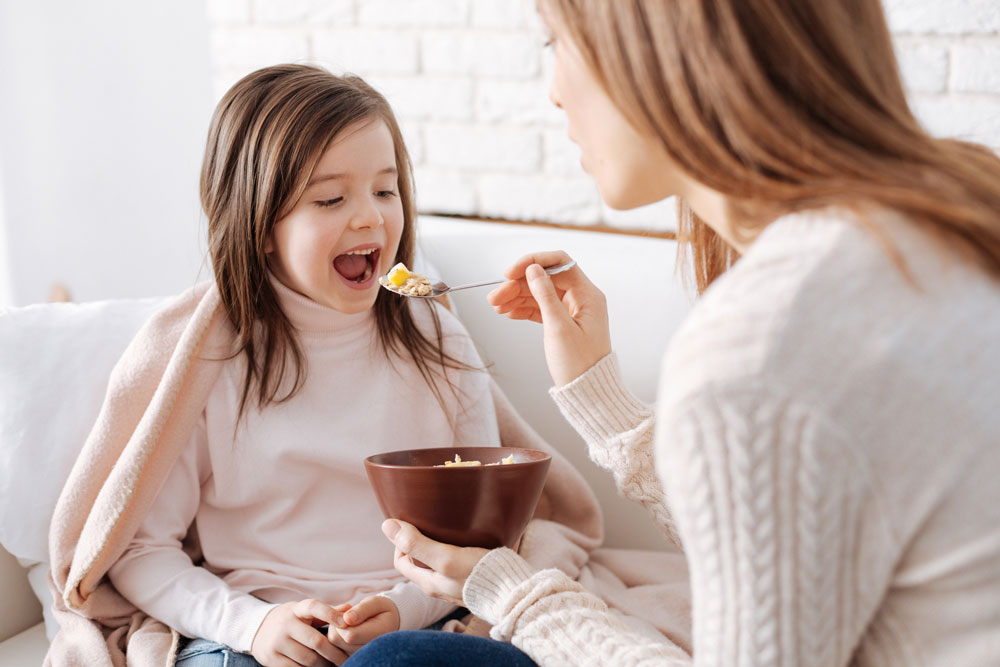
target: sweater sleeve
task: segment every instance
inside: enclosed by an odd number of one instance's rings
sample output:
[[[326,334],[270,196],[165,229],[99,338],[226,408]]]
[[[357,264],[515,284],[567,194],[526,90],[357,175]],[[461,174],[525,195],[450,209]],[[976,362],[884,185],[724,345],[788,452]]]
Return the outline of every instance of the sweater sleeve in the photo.
[[[566,419],[587,443],[589,456],[596,464],[612,473],[619,492],[625,497],[644,506],[652,515],[667,537],[677,546],[681,546],[662,486],[656,475],[653,459],[653,436],[655,421],[653,409],[641,401],[624,385],[615,355],[611,353],[569,384],[550,390],[550,394]]]
[[[138,608],[188,637],[212,640],[242,652],[249,652],[256,632],[267,613],[276,606],[251,595],[233,590],[220,578],[204,568],[195,565],[182,549],[182,543],[195,517],[200,501],[200,489],[208,470],[204,415],[189,444],[168,475],[165,483],[128,548],[107,574],[118,591]]]
[[[672,667],[690,664],[690,659],[684,651],[665,638],[660,643],[633,631],[611,613],[606,603],[560,570],[548,569],[535,572],[525,560],[510,549],[500,548],[489,552],[477,565],[467,580],[463,592],[464,603],[475,615],[493,624],[490,634],[496,640],[512,642],[542,667],[565,665]]]
[[[693,610],[693,657],[665,640],[657,642],[629,633],[600,600],[558,571],[535,571],[510,550],[495,550],[481,560],[466,582],[463,598],[472,612],[494,624],[493,637],[511,641],[541,665],[799,665],[840,666],[849,664],[852,653],[887,588],[898,550],[873,485],[842,434],[820,417],[793,402],[767,398],[763,389],[738,396],[692,398],[662,416],[663,432],[658,438],[658,465],[667,488],[673,492],[675,513],[690,569]]]

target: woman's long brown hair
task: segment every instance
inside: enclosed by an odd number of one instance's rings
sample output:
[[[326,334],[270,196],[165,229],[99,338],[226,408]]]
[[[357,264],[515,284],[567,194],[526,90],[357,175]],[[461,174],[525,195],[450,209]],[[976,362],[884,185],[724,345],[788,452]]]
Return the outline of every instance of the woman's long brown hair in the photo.
[[[1000,276],[1000,158],[981,145],[931,137],[918,123],[908,106],[881,3],[863,0],[539,0],[540,7],[564,27],[613,101],[636,128],[659,141],[682,172],[730,199],[737,230],[751,237],[779,214],[836,204],[860,210],[873,206],[894,209],[934,234],[942,243],[960,248],[992,274]],[[678,227],[679,257],[690,256],[700,292],[733,263],[737,253],[683,205]]]
[[[242,417],[252,391],[259,407],[291,398],[305,381],[304,358],[292,327],[270,282],[265,248],[276,222],[293,209],[328,143],[350,124],[376,119],[386,123],[393,139],[404,225],[394,262],[412,263],[415,241],[415,213],[410,160],[397,122],[386,99],[358,77],[334,75],[318,67],[288,64],[259,69],[237,82],[218,103],[210,126],[200,182],[201,203],[208,220],[209,251],[220,298],[236,334],[236,354],[245,353],[247,365],[239,412]],[[418,307],[429,307],[435,335],[427,338],[415,324],[406,300],[380,289],[374,307],[379,340],[387,356],[410,357],[440,403],[443,399],[437,380],[447,379],[447,368],[466,369],[470,367],[444,353],[442,328],[435,308],[422,300]]]

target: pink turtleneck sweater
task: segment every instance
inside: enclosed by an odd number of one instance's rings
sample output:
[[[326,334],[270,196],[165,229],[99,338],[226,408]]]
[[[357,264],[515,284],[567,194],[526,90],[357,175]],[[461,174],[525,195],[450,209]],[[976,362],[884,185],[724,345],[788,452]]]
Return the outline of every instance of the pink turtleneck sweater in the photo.
[[[245,359],[242,355],[228,362],[209,398],[202,419],[127,551],[108,574],[116,588],[139,608],[187,636],[206,638],[247,652],[263,617],[277,604],[311,597],[335,605],[383,592],[399,609],[402,629],[424,628],[455,608],[423,594],[393,569],[391,547],[379,530],[383,518],[364,473],[363,460],[369,454],[407,448],[500,444],[486,371],[448,371],[457,391],[442,387],[444,410],[410,361],[395,358],[390,362],[379,346],[373,310],[351,316],[323,307],[274,281],[284,311],[296,329],[306,361],[307,378],[292,400],[259,409],[252,399],[234,437],[234,426],[243,384]],[[443,327],[446,353],[479,369],[483,364],[462,325],[444,309],[423,300],[410,305],[420,329],[432,332],[429,306],[436,308]],[[180,547],[191,523],[197,526],[205,563],[196,567]]]

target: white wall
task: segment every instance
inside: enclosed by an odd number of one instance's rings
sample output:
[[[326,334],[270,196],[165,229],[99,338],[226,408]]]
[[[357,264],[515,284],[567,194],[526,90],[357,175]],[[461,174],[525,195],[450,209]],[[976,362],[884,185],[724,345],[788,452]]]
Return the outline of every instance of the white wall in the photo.
[[[19,305],[46,299],[52,282],[67,285],[74,300],[177,293],[197,280],[203,245],[197,197],[198,168],[212,107],[205,0],[176,0],[167,4],[129,0],[0,0],[0,151],[4,168],[0,183],[0,242],[6,237],[6,255],[0,257],[0,285],[9,284],[8,302]]]
[[[10,264],[4,214],[5,209],[3,188],[0,186],[0,308],[14,304],[11,286],[11,273],[9,269]],[[3,156],[0,152],[0,184],[3,184]]]
[[[417,166],[418,206],[426,212],[663,230],[674,225],[670,202],[625,214],[602,207],[594,185],[578,166],[578,150],[565,137],[563,118],[546,100],[550,65],[532,0],[180,0],[166,4],[123,0],[0,0],[0,155],[6,168],[0,178],[0,305],[44,300],[53,282],[65,282],[76,300],[176,292],[208,273],[201,265],[204,233],[197,204],[197,172],[212,105],[234,80],[254,68],[283,61],[311,61],[364,75],[386,92],[401,118]],[[911,98],[919,117],[936,134],[969,138],[1000,148],[1000,0],[884,0]]]
[[[547,100],[550,62],[532,0],[208,0],[212,25],[212,50],[216,95],[249,70],[281,60],[307,60],[363,75],[386,94],[401,119],[416,164],[417,200],[420,211],[659,230],[672,228],[675,220],[669,203],[623,214],[602,206],[592,183],[578,165],[579,150],[566,139],[563,116]],[[931,132],[976,140],[1000,149],[1000,0],[884,0],[915,111]]]

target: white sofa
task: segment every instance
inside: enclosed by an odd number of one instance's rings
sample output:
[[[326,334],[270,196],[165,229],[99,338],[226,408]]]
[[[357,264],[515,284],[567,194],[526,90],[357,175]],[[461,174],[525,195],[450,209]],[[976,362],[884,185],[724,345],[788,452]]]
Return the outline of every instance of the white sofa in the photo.
[[[46,527],[62,483],[100,405],[109,370],[132,335],[163,299],[144,299],[72,304],[46,304],[0,311],[0,501],[0,591],[0,666],[40,665],[48,645],[39,597],[45,598]],[[426,217],[420,219],[421,249],[427,265],[452,285],[500,276],[501,270],[524,252],[565,248],[607,295],[612,323],[612,340],[629,385],[643,400],[653,401],[659,364],[666,342],[690,307],[691,299],[674,273],[675,243],[666,239],[545,227]],[[506,393],[525,418],[576,465],[594,488],[605,512],[607,547],[663,549],[669,548],[643,510],[617,496],[611,478],[588,460],[581,440],[562,419],[546,394],[550,383],[542,350],[540,325],[512,321],[496,316],[485,301],[486,288],[454,293],[454,305]]]

